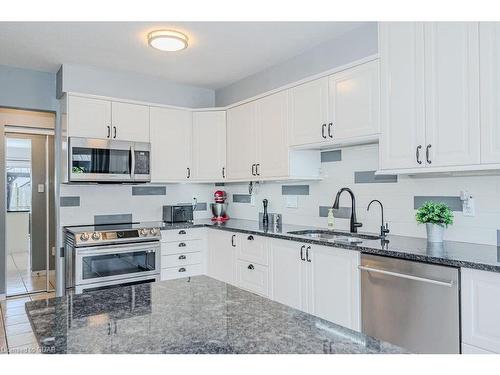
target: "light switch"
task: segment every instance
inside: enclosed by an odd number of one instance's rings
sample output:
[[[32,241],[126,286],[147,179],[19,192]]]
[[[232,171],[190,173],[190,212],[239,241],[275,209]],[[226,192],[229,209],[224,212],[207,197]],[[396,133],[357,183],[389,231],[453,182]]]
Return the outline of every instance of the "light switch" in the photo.
[[[298,208],[298,196],[294,195],[287,195],[286,198],[286,207],[289,208]]]
[[[38,193],[44,193],[45,191],[45,185],[43,184],[38,184]]]

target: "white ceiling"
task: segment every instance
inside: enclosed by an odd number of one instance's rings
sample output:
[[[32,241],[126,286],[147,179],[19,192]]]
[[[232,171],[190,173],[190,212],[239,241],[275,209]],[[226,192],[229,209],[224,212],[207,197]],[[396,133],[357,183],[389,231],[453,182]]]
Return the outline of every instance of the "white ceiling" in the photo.
[[[56,72],[62,63],[88,65],[101,68],[128,71],[162,77],[170,81],[215,89],[222,87],[295,56],[318,44],[338,36],[361,25],[361,22],[155,22],[58,22],[0,22],[0,64],[43,71]],[[176,54],[157,51],[149,47],[146,40],[147,33],[157,28],[171,28],[184,32],[190,39],[189,48]]]

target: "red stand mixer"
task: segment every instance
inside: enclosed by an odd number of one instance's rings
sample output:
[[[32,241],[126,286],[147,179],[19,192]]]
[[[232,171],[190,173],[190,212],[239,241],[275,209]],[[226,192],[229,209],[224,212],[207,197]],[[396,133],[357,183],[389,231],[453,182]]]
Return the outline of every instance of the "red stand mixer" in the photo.
[[[227,213],[227,207],[228,203],[226,203],[227,196],[225,191],[219,190],[214,193],[214,197],[215,203],[211,203],[211,208],[213,216],[211,221],[224,222],[230,219]]]

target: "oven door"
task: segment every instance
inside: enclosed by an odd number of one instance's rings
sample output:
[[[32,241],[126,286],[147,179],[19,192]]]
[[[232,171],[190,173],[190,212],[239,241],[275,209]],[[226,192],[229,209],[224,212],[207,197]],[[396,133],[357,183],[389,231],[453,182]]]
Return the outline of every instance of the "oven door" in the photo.
[[[124,280],[130,278],[144,277],[158,274],[160,269],[160,243],[157,241],[144,243],[98,246],[82,248],[75,248],[75,286],[98,283],[100,284],[117,280]]]
[[[149,143],[138,143],[123,141],[70,137],[69,142],[69,174],[71,182],[145,182],[150,181],[150,147]]]

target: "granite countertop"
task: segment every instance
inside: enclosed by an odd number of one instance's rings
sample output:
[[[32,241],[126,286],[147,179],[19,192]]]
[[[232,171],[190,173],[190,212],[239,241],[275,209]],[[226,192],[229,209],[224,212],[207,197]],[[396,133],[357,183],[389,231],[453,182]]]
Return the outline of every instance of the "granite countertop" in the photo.
[[[208,227],[216,229],[259,235],[301,242],[348,249],[376,255],[380,255],[441,265],[470,268],[496,272],[500,272],[500,247],[495,246],[461,242],[447,241],[441,244],[430,244],[423,238],[389,235],[387,241],[375,240],[364,240],[359,244],[353,244],[330,242],[325,240],[305,238],[297,235],[293,235],[286,233],[292,231],[319,229],[325,230],[325,228],[317,228],[308,226],[292,225],[283,224],[279,229],[275,230],[271,225],[266,229],[260,222],[251,220],[231,219],[223,223],[217,223],[208,219],[198,220],[193,223],[182,223],[170,224],[164,223],[162,229],[177,229],[193,227]]]
[[[297,353],[406,353],[403,349],[310,315],[206,276],[193,277],[154,283],[120,287],[26,303],[26,309],[36,337],[43,353]]]

